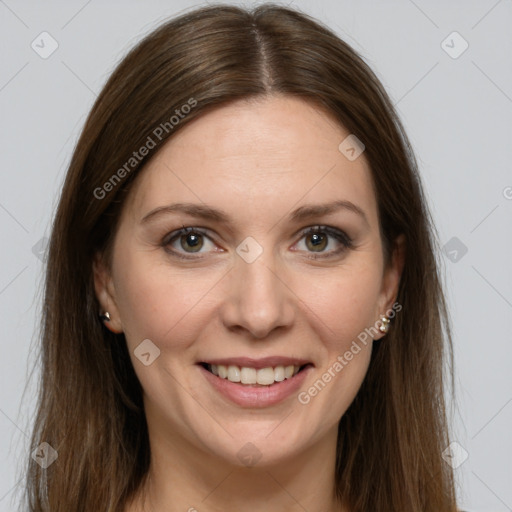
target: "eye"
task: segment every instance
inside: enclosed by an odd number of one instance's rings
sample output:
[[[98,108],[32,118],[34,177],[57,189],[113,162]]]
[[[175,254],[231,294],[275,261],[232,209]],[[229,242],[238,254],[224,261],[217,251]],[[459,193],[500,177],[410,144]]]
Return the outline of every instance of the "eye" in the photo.
[[[178,250],[173,246],[177,243],[179,248],[190,254],[199,253],[204,246],[204,240],[209,238],[203,230],[193,227],[187,227],[183,226],[183,228],[172,233],[163,240],[162,244],[167,251],[178,257],[185,259],[197,259],[192,256],[187,256]]]
[[[327,226],[314,226],[303,231],[301,240],[305,238],[306,251],[314,253],[305,257],[316,259],[332,257],[338,255],[348,249],[353,248],[353,243],[349,236],[339,229]],[[325,251],[326,247],[331,246],[329,242],[329,238],[334,239],[335,243],[334,245],[338,244],[339,248]]]
[[[314,226],[302,231],[300,241],[305,238],[306,252],[312,253],[305,257],[313,259],[327,258],[335,256],[353,247],[353,243],[349,236],[339,229],[327,226]],[[177,257],[184,259],[198,259],[198,257],[188,256],[185,254],[200,254],[201,250],[205,245],[205,240],[209,240],[213,244],[205,231],[199,228],[182,226],[183,228],[170,234],[163,239],[162,244],[166,251]],[[326,250],[326,248],[331,246],[330,239],[334,239],[336,244],[340,246],[336,249]]]

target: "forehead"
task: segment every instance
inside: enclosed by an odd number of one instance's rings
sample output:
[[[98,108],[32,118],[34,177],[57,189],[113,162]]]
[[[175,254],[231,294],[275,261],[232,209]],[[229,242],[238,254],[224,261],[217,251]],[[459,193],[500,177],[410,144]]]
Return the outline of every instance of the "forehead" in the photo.
[[[211,111],[195,119],[170,138],[143,170],[134,184],[126,208],[139,220],[149,209],[178,201],[204,203],[233,212],[241,220],[245,217],[262,220],[274,219],[276,215],[302,203],[323,202],[344,199],[354,202],[366,211],[371,224],[377,222],[376,205],[370,170],[363,154],[351,162],[339,149],[339,144],[351,134],[331,116],[313,104],[300,99],[286,96],[278,96],[251,101],[241,100]]]

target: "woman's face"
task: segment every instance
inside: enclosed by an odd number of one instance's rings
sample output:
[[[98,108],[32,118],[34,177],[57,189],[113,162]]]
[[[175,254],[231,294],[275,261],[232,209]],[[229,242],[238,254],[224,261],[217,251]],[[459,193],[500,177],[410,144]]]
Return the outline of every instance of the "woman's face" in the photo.
[[[96,290],[102,306],[111,313],[110,328],[124,332],[133,365],[144,392],[145,410],[152,440],[189,454],[215,456],[239,465],[258,459],[258,464],[274,464],[334,438],[338,422],[354,398],[366,374],[371,354],[371,342],[381,315],[389,312],[396,296],[401,269],[399,257],[385,270],[378,220],[376,200],[364,151],[360,156],[340,145],[349,134],[331,118],[305,101],[280,95],[255,102],[240,101],[197,118],[169,140],[139,176],[126,202],[115,239],[111,272],[95,263]],[[339,205],[323,213],[309,210],[335,204]],[[249,383],[259,379],[259,385],[230,382],[240,379]],[[231,381],[215,374],[224,374],[222,362]],[[303,369],[291,378],[285,377],[298,368]],[[178,233],[185,226],[190,233]]]

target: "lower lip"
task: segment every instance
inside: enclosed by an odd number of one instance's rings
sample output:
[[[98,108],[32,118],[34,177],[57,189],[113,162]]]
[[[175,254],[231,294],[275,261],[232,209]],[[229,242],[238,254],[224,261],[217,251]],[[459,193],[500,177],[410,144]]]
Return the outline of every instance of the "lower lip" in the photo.
[[[314,367],[308,366],[294,376],[281,382],[277,382],[269,386],[257,386],[245,385],[238,383],[234,383],[226,379],[216,376],[201,365],[198,365],[206,379],[217,391],[241,407],[256,408],[261,408],[270,406],[279,403],[292,395],[298,391],[306,378],[308,373]]]

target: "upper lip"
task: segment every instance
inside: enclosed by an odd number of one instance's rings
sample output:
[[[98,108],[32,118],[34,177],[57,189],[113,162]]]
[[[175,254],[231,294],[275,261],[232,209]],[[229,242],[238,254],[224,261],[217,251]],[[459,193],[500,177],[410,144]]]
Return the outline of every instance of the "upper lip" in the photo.
[[[311,362],[305,359],[277,356],[263,357],[265,358],[256,359],[247,357],[225,358],[220,358],[205,360],[200,362],[212,365],[217,365],[245,367],[260,369],[269,367],[284,366],[302,366],[308,364],[312,364]]]

